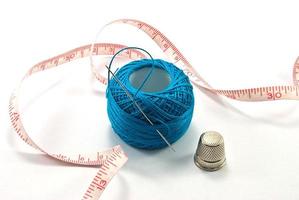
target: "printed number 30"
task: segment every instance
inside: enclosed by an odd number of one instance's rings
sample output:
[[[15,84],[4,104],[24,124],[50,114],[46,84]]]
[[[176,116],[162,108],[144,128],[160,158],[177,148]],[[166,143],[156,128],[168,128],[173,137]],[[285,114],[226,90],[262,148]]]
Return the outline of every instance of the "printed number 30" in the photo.
[[[282,94],[279,92],[275,93],[267,93],[268,98],[267,96],[268,99],[272,99],[273,100],[278,99],[282,97]]]

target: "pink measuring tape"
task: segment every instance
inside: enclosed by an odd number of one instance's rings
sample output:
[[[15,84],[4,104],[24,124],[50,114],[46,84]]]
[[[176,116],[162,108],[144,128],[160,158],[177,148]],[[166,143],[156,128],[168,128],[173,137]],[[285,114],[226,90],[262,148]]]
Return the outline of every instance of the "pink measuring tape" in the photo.
[[[119,23],[131,25],[145,32],[160,48],[168,57],[170,61],[183,70],[193,84],[199,88],[211,91],[216,94],[223,95],[229,98],[242,101],[267,101],[285,99],[295,100],[299,99],[298,89],[299,75],[299,57],[295,62],[293,70],[293,86],[274,86],[235,90],[221,90],[213,89],[195,70],[178,49],[174,45],[170,40],[157,29],[148,24],[137,20],[127,19],[122,19],[111,22],[105,26]],[[88,154],[54,154],[47,151],[34,142],[26,131],[21,120],[21,114],[18,107],[18,101],[19,87],[15,90],[11,96],[9,106],[9,113],[12,125],[16,132],[21,138],[25,142],[32,147],[46,154],[50,157],[61,161],[78,165],[99,166],[99,169],[82,198],[93,200],[99,199],[102,193],[107,186],[109,182],[118,171],[126,162],[128,158],[119,145],[105,151]],[[35,73],[43,71],[77,59],[86,57],[92,55],[113,55],[118,51],[126,47],[125,45],[106,43],[95,43],[97,44],[88,45],[80,47],[41,62],[33,66],[25,75],[21,83]],[[146,57],[140,52],[134,49],[130,49],[120,54],[129,59],[138,59]],[[95,77],[103,84],[107,85],[107,78],[99,74],[92,64],[92,71]]]

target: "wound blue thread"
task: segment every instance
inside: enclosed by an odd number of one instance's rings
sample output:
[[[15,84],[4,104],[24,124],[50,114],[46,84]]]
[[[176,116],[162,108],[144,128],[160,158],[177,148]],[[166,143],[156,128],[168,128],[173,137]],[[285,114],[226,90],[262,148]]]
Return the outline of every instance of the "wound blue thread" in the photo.
[[[174,64],[158,59],[144,59],[131,62],[120,68],[115,75],[133,96],[135,100],[154,124],[154,126],[150,125],[125,92],[116,81],[112,78],[109,82],[106,93],[107,101],[107,108],[108,116],[114,131],[118,136],[128,144],[134,147],[145,149],[159,149],[167,146],[166,142],[157,134],[156,129],[160,131],[171,144],[175,142],[184,135],[188,128],[192,119],[194,104],[193,88],[187,76],[178,68]],[[169,75],[171,80],[169,85],[161,91],[155,92],[145,92],[140,88],[145,84],[138,88],[134,88],[131,84],[129,80],[130,75],[137,70],[146,67],[154,67],[164,69]],[[145,81],[149,80],[152,75],[152,69]],[[112,60],[109,66],[111,66]]]

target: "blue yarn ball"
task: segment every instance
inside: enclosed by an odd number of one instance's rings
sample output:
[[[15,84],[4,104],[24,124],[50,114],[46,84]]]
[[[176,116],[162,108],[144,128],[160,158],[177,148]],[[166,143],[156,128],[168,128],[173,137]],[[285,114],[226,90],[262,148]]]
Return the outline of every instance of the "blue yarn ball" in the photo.
[[[158,59],[154,59],[154,67],[163,69],[168,73],[171,80],[169,85],[161,91],[155,92],[145,92],[140,90],[135,97],[135,101],[137,102],[148,117],[154,124],[154,126],[150,125],[137,108],[114,78],[112,78],[109,82],[106,93],[107,99],[107,108],[108,116],[114,131],[118,136],[128,144],[134,147],[145,149],[158,149],[168,146],[155,130],[157,129],[164,135],[168,142],[173,143],[183,136],[190,124],[192,118],[194,106],[194,101],[193,88],[187,76],[178,68],[174,64]],[[115,76],[116,76],[133,96],[136,92],[138,88],[134,88],[131,84],[129,78],[132,73],[139,69],[152,66],[153,61],[149,59],[144,59],[131,62],[119,69]]]

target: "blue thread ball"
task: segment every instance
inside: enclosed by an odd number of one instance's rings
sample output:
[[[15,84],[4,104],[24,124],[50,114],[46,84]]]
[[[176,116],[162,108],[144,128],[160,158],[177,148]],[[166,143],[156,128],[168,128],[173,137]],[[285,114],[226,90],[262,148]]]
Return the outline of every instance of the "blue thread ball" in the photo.
[[[154,66],[157,68],[163,69],[168,73],[171,80],[169,85],[163,90],[156,92],[145,92],[140,90],[135,97],[136,102],[137,102],[148,117],[154,124],[154,126],[150,125],[124,91],[113,77],[109,82],[106,93],[107,99],[107,108],[108,116],[114,131],[118,136],[128,144],[134,147],[145,149],[158,149],[168,146],[155,130],[158,129],[170,143],[173,143],[183,136],[190,124],[192,118],[194,106],[194,101],[193,88],[187,76],[178,68],[174,64],[158,59],[154,59]],[[130,75],[137,70],[146,67],[151,67],[153,61],[149,59],[144,59],[131,62],[122,67],[116,74],[116,76],[133,96],[136,93],[137,89],[132,86],[129,79]]]

